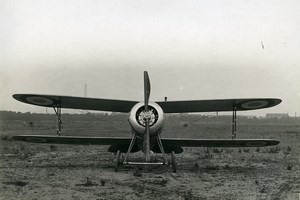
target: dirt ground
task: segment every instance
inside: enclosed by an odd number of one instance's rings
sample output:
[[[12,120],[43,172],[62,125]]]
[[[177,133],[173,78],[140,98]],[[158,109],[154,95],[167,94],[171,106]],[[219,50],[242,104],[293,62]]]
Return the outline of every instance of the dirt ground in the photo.
[[[107,152],[108,146],[99,146],[36,144],[13,141],[9,137],[18,134],[55,134],[55,121],[41,121],[27,122],[16,120],[2,120],[0,134],[1,138],[0,161],[0,199],[6,200],[21,199],[100,199],[219,199],[243,199],[247,200],[258,199],[275,199],[300,200],[300,124],[296,122],[288,123],[258,124],[244,123],[238,125],[238,138],[265,138],[276,139],[281,142],[278,146],[261,148],[185,148],[183,153],[177,155],[178,167],[177,173],[173,173],[171,166],[148,166],[144,167],[128,166],[122,166],[118,172],[114,172],[114,154]],[[166,123],[165,131],[162,137],[223,138],[230,138],[230,126],[214,123],[205,123],[185,119],[185,122],[172,120]],[[65,135],[130,136],[126,122],[122,123],[92,120],[83,122],[73,121],[65,122],[63,131]],[[130,155],[130,160],[143,160],[143,155],[139,152]],[[161,160],[161,155],[153,155],[153,159]]]

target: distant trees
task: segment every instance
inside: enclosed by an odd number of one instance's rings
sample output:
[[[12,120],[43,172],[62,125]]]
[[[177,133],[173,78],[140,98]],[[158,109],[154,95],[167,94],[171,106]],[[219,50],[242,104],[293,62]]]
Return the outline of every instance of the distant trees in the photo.
[[[56,114],[33,113],[29,112],[21,113],[22,112],[4,111],[0,111],[0,120],[12,120],[31,121],[29,122],[36,121],[50,121],[55,120],[57,119]],[[121,113],[113,115],[109,115],[106,113],[91,113],[75,114],[63,113],[62,116],[62,120],[65,121],[85,121],[106,120],[110,119],[119,120],[125,119],[126,120],[128,116],[127,114]]]
[[[227,115],[220,115],[218,116],[194,114],[166,114],[167,119],[166,120],[170,122],[181,123],[187,123],[187,125],[191,123],[230,124],[233,116]],[[125,113],[116,113],[109,115],[106,113],[88,113],[76,114],[62,113],[62,121],[94,121],[111,120],[116,122],[121,121],[127,120],[129,114]],[[30,122],[37,121],[56,121],[56,115],[54,114],[34,113],[26,112],[25,113],[9,111],[0,111],[0,120],[18,120]],[[282,124],[293,123],[300,124],[300,118],[284,118],[280,119],[276,118],[254,117],[241,116],[237,115],[237,123],[240,124]]]
[[[230,124],[232,120],[232,116],[230,115],[209,116],[205,115],[191,114],[190,115],[184,114],[170,114],[172,115],[167,115],[167,121],[177,122],[192,123],[201,123],[208,124],[206,123],[213,124]],[[296,123],[300,124],[300,118],[284,118],[280,119],[276,118],[270,118],[251,116],[251,117],[239,115],[237,117],[237,123],[240,124],[281,124]]]

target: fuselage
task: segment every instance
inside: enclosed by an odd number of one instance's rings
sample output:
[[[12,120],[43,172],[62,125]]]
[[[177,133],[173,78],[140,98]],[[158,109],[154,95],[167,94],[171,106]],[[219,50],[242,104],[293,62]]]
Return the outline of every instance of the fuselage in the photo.
[[[132,130],[132,134],[136,134],[137,143],[140,149],[143,150],[143,142],[145,134],[146,125],[145,123],[146,119],[149,119],[150,142],[150,149],[156,144],[156,140],[163,130],[165,118],[164,113],[162,109],[157,103],[153,102],[149,102],[149,109],[147,113],[145,110],[145,104],[144,102],[140,102],[135,105],[134,105],[129,114],[129,118],[128,120]]]

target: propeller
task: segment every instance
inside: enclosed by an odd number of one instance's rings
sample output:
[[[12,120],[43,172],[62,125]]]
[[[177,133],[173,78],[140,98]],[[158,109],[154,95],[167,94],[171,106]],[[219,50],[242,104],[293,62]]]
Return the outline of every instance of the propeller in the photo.
[[[147,71],[144,71],[144,103],[145,103],[144,107],[145,117],[145,130],[143,144],[145,156],[146,162],[150,162],[150,136],[149,123],[150,117],[149,108],[148,103],[149,105],[150,92],[151,88],[148,73]]]

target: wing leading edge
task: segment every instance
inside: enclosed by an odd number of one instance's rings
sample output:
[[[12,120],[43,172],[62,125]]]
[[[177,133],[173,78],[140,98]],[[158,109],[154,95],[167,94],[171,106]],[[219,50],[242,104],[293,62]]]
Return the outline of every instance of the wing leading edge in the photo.
[[[14,94],[12,97],[19,101],[30,104],[39,106],[50,107],[70,108],[74,109],[97,110],[102,111],[123,112],[128,113],[137,102],[137,101],[114,100],[110,99],[83,98],[83,97],[60,96],[54,95],[47,95],[27,94]]]
[[[279,144],[279,141],[270,139],[186,139],[180,138],[172,139],[174,138],[169,138],[167,139],[162,139],[162,144],[168,146],[172,146],[191,147],[256,147],[271,146]]]
[[[165,113],[171,113],[204,112],[228,111],[232,111],[236,107],[236,111],[242,111],[260,109],[272,107],[278,105],[283,100],[275,98],[256,98],[254,99],[231,99],[209,100],[205,100],[183,101],[171,101],[157,102],[162,108]]]
[[[177,139],[171,138],[165,138],[161,140],[164,146],[169,146],[192,147],[257,147],[270,146],[279,144],[279,141],[275,140],[267,139],[195,139],[175,138]],[[130,144],[131,138],[119,137],[89,137],[67,136],[62,136],[40,135],[18,135],[13,137],[13,139],[27,142],[40,143],[65,144],[69,144],[92,145],[117,145],[127,146]]]
[[[127,145],[129,146],[131,139],[132,138],[118,137],[88,137],[68,136],[61,136],[41,135],[16,135],[18,136],[13,136],[13,139],[28,142],[37,143],[41,143],[62,144],[70,144],[91,145],[113,145],[118,144]]]

